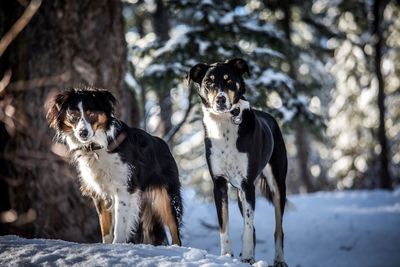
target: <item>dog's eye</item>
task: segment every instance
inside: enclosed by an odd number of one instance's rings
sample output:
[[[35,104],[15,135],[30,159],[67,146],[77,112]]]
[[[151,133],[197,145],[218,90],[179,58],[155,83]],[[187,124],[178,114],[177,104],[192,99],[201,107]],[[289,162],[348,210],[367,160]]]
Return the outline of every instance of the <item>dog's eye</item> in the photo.
[[[90,118],[93,118],[97,115],[93,112],[89,111],[88,114],[89,119]]]
[[[72,123],[76,123],[79,119],[79,114],[75,113],[69,113],[67,116],[68,120]]]
[[[208,91],[213,87],[213,85],[212,81],[209,81],[209,80],[205,82],[205,84],[204,88]]]
[[[87,113],[86,113],[89,120],[90,121],[95,121],[97,118],[97,113],[93,111],[87,111]]]

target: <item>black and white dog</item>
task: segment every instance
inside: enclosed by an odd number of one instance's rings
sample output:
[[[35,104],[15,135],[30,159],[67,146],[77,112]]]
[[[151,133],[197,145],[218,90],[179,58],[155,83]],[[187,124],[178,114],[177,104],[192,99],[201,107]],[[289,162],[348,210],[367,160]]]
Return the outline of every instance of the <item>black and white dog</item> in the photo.
[[[47,118],[51,127],[57,131],[57,140],[68,145],[72,159],[76,164],[80,175],[82,192],[92,197],[97,209],[104,243],[121,243],[125,242],[144,243],[156,245],[166,244],[167,240],[164,225],[168,227],[171,235],[173,244],[181,245],[180,234],[180,225],[182,213],[182,204],[180,190],[180,184],[177,166],[166,143],[161,139],[150,135],[142,130],[128,127],[125,123],[116,119],[113,114],[116,100],[108,90],[89,88],[82,89],[69,89],[58,94],[48,111]]]
[[[245,92],[245,85],[242,75],[250,72],[247,63],[241,59],[232,59],[225,62],[218,62],[210,65],[204,64],[198,64],[191,68],[188,78],[200,86],[198,93],[201,99],[203,110],[203,123],[205,131],[205,146],[207,163],[214,183],[214,198],[217,211],[220,229],[221,255],[229,254],[233,256],[228,228],[228,206],[227,181],[238,190],[239,207],[244,219],[244,229],[241,256],[243,262],[254,262],[255,234],[253,222],[255,203],[255,183],[260,177],[261,191],[274,204],[276,225],[275,234],[275,266],[287,266],[284,260],[282,220],[286,199],[286,187],[285,182],[287,171],[287,156],[284,141],[278,125],[274,118],[268,114],[251,108],[243,96]],[[266,177],[266,167],[269,162],[274,177]]]

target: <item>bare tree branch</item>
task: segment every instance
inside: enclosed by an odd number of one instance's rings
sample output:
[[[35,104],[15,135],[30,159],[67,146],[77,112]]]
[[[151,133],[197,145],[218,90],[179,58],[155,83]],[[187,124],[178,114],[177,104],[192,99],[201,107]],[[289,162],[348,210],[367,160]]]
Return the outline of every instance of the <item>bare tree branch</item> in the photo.
[[[1,38],[0,43],[0,56],[3,54],[6,49],[15,38],[26,26],[40,7],[42,0],[32,0],[27,7],[22,15],[14,24],[8,32]]]
[[[180,129],[186,121],[189,115],[191,110],[193,107],[192,99],[194,90],[190,87],[189,91],[188,100],[189,106],[188,104],[188,109],[187,109],[181,122],[176,125],[164,136],[164,140],[168,143],[171,141],[174,136]]]
[[[69,81],[71,78],[71,73],[70,71],[66,71],[66,72],[56,75],[49,76],[31,79],[32,80],[21,80],[14,82],[10,83],[8,87],[7,88],[8,91],[23,91],[34,88],[49,86],[54,85],[58,85],[61,83]],[[1,94],[1,89],[0,92]]]
[[[7,70],[4,74],[4,75],[1,81],[0,82],[0,97],[3,96],[4,89],[7,87],[10,82],[12,73],[11,70]]]

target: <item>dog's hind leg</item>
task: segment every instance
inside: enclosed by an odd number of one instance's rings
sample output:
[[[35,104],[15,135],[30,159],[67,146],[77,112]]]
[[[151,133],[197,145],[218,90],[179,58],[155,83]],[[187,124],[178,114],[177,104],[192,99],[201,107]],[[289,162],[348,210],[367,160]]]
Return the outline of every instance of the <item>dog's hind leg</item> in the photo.
[[[179,229],[181,217],[182,207],[181,201],[179,193],[175,194],[169,194],[165,188],[155,188],[157,189],[152,189],[150,193],[153,200],[153,208],[160,217],[162,222],[167,226],[170,232],[172,239],[172,243],[181,247],[180,229]]]
[[[255,236],[255,232],[253,223],[254,219],[255,199],[255,188],[253,183],[249,183],[245,180],[242,181],[241,189],[239,189],[239,196],[242,207],[242,212],[244,220],[243,245],[242,243],[241,260],[244,262],[254,263],[254,248],[255,242],[254,238]]]
[[[274,266],[279,267],[283,267],[287,266],[284,260],[283,244],[284,240],[284,236],[282,224],[283,214],[284,208],[282,208],[282,204],[283,205],[281,200],[282,198],[281,194],[279,190],[274,190],[273,197],[273,202],[275,210],[275,232],[274,236],[275,240],[275,253]]]
[[[285,208],[286,200],[286,186],[285,182],[287,170],[287,162],[286,153],[282,153],[279,155],[273,155],[270,162],[272,172],[273,176],[273,179],[268,179],[268,183],[272,193],[272,200],[275,210],[275,255],[274,266],[279,267],[287,267],[284,258],[284,236],[282,222]]]
[[[227,181],[222,177],[216,177],[213,179],[214,185],[214,198],[218,217],[220,232],[220,237],[221,255],[228,255],[233,256],[233,254],[231,246],[231,242],[229,234],[229,225],[228,202],[228,192]]]
[[[182,222],[183,210],[182,197],[181,199],[180,187],[168,191],[169,201],[170,199],[169,206],[171,211],[172,217],[172,229],[176,229],[175,233],[176,232],[175,236],[176,237],[172,236],[172,241],[176,240],[176,242],[172,243],[181,246],[181,242],[180,229]]]
[[[152,206],[152,199],[146,199],[142,204],[141,218],[140,222],[142,238],[138,243],[150,244],[155,245],[168,245],[168,241],[164,227],[160,217],[154,210]]]

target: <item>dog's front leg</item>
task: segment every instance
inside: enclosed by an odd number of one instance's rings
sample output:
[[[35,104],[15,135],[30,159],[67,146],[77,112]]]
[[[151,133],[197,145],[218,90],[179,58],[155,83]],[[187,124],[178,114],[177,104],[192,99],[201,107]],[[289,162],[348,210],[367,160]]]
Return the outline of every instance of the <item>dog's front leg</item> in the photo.
[[[129,212],[129,193],[127,192],[121,193],[122,192],[127,190],[119,189],[120,193],[118,194],[114,196],[114,232],[114,238],[112,243],[124,243],[127,241],[128,235],[127,228],[128,230],[128,220],[130,215]]]
[[[108,235],[107,232],[105,236],[103,236],[103,243],[111,244],[113,242],[115,223],[115,212],[113,208],[112,207],[112,201],[110,198],[107,202],[106,207],[109,213],[110,222],[110,226],[108,230]]]
[[[108,201],[104,199],[93,197],[92,198],[94,203],[98,214],[100,226],[102,237],[102,243],[111,243],[112,241],[112,227],[113,229],[112,221],[113,221],[111,209],[110,210],[111,203]]]
[[[229,226],[228,205],[227,182],[223,177],[217,177],[213,179],[214,185],[214,197],[218,218],[220,230],[221,255],[228,255],[233,256],[231,245],[231,242],[229,234]]]
[[[245,179],[242,183],[241,189],[239,189],[239,196],[242,207],[242,212],[244,220],[243,245],[242,243],[241,260],[244,262],[254,263],[255,233],[253,223],[254,218],[255,198],[255,188],[253,184],[247,182]]]

